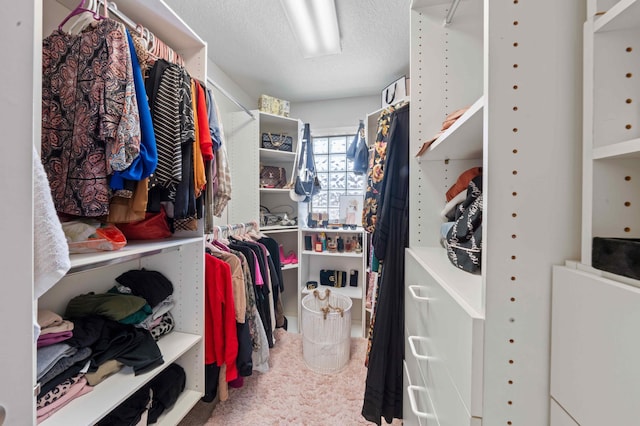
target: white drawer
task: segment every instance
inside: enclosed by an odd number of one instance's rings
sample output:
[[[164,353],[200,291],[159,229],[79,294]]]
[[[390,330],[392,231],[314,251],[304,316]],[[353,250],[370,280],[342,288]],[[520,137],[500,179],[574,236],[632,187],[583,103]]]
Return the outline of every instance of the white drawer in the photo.
[[[412,381],[412,372],[409,372],[410,368],[405,360],[403,364],[404,368],[404,389],[406,393],[403,397],[403,426],[440,426],[428,390],[423,383]]]
[[[420,339],[412,345],[410,341],[414,336],[408,336],[405,340],[405,365],[412,384],[425,388],[428,394],[433,407],[433,412],[436,416],[440,425],[461,426],[474,424],[468,410],[465,406],[442,360],[435,357],[428,356],[426,360],[424,356],[430,352],[430,339]]]
[[[640,289],[589,273],[565,267],[553,267],[552,305],[551,372],[551,396],[582,426],[621,425],[637,425],[640,421],[640,411],[638,400],[640,381],[640,295]]]
[[[452,265],[443,262],[449,262],[443,250],[418,250],[408,249],[406,259],[405,322],[408,334],[428,338],[431,355],[438,360],[438,368],[449,376],[467,411],[471,416],[482,417],[482,381],[484,318],[473,309],[461,303],[459,298],[452,294],[442,277],[448,274],[460,279],[470,278],[470,285],[481,285],[476,276],[455,269]],[[435,392],[430,392],[438,409]],[[439,273],[438,268],[443,268],[446,273]]]

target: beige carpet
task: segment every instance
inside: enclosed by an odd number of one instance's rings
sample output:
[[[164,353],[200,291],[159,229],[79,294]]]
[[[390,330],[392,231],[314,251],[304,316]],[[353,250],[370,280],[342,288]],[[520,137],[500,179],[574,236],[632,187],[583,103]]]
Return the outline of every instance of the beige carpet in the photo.
[[[179,426],[248,425],[342,425],[348,426],[365,425],[373,425],[361,416],[366,375],[366,368],[363,366],[367,343],[365,339],[353,337],[351,347],[351,358],[347,366],[340,372],[334,375],[326,375],[315,373],[306,367],[302,355],[302,342],[301,335],[276,329],[277,344],[270,352],[270,369],[268,373],[254,372],[252,376],[244,379],[244,387],[237,389],[229,388],[229,399],[216,405],[199,402]],[[399,420],[394,420],[394,425],[403,423]]]

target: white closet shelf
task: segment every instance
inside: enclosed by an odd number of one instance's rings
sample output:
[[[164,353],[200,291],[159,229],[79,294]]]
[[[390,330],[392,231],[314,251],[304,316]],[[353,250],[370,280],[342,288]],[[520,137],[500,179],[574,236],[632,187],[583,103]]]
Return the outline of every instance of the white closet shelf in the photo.
[[[277,162],[292,162],[295,158],[296,152],[280,151],[271,149],[261,148],[260,147],[259,152],[261,161],[263,160]]]
[[[171,238],[159,240],[139,241],[134,241],[128,242],[126,246],[119,250],[115,251],[107,251],[91,253],[74,254],[70,254],[71,266],[69,273],[73,273],[108,265],[125,262],[143,257],[173,250],[180,250],[182,245],[202,241],[202,237],[192,237],[188,238]]]
[[[443,4],[450,4],[452,0],[412,0],[411,5],[411,9],[417,9],[432,6]],[[444,19],[444,14],[443,16],[443,21]]]
[[[623,158],[640,158],[640,138],[594,148],[592,154],[594,160],[600,159]]]
[[[482,301],[482,276],[469,273],[453,266],[444,249],[440,247],[427,247],[423,248],[412,248],[408,249],[414,256],[422,266],[461,307],[473,318],[484,319],[484,314],[485,310]]]
[[[594,32],[600,32],[622,30],[640,27],[640,1],[634,0],[620,0],[603,15],[594,20]]]
[[[168,412],[164,412],[159,418],[156,424],[160,426],[174,426],[178,424],[191,410],[195,406],[202,396],[200,392],[185,389],[185,392],[181,393],[173,407]]]
[[[119,10],[126,11],[126,16],[137,23],[151,23],[154,25],[148,27],[156,36],[173,49],[177,51],[197,49],[207,45],[181,18],[162,1],[154,0],[118,0],[117,5]],[[72,10],[76,7],[78,2],[75,0],[59,0],[57,1]]]
[[[284,271],[285,270],[298,269],[298,264],[285,264],[287,265],[283,265],[281,269]]]
[[[282,126],[283,123],[289,123],[294,130],[294,134],[288,135],[295,138],[298,128],[298,120],[294,118],[282,116],[261,111],[259,112],[261,124],[270,125]]]
[[[302,233],[303,232],[313,232],[338,233],[342,233],[349,234],[347,233],[356,234],[360,234],[364,231],[362,227],[357,227],[356,229],[352,229],[334,228],[336,229],[328,228],[301,228]]]
[[[294,232],[297,232],[298,228],[297,226],[281,226],[275,225],[273,226],[267,226],[260,228],[260,232],[267,234],[272,233]]]
[[[290,189],[282,188],[260,188],[260,192],[263,193],[289,193]]]
[[[352,299],[362,299],[362,288],[358,286],[359,287],[344,286],[346,287],[335,287],[325,286],[319,285],[317,288],[323,296],[325,289],[329,289],[334,293],[343,295]],[[313,293],[313,290],[307,289],[306,287],[302,287],[302,295]]]
[[[305,250],[301,253],[305,255],[329,256],[344,257],[361,258],[363,254],[362,253],[348,252],[327,252],[329,251],[318,252],[307,250]]]
[[[72,401],[58,412],[40,424],[44,426],[58,425],[62,426],[75,425],[87,425],[94,424],[154,377],[199,342],[202,336],[174,331],[164,336],[157,342],[163,357],[164,363],[160,366],[143,374],[135,376],[131,368],[127,367],[94,387],[92,391]],[[181,402],[185,404],[199,392],[192,391],[184,391],[188,393]],[[187,412],[166,413],[168,417],[181,418]],[[175,408],[180,411],[184,410],[185,406],[181,405]],[[162,422],[166,424],[177,424],[175,423]]]
[[[473,159],[477,159],[482,158],[483,144],[483,123],[484,97],[481,97],[475,101],[463,115],[459,118],[432,143],[427,150],[420,158],[424,160]]]

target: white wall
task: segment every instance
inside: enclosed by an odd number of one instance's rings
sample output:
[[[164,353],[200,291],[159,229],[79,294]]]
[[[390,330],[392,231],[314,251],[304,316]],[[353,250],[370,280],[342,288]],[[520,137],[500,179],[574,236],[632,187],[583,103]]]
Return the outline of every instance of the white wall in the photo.
[[[257,109],[257,99],[253,99],[239,86],[222,70],[212,61],[208,58],[207,69],[208,76],[226,92],[246,108],[250,110]],[[230,113],[242,111],[242,108],[228,98],[224,93],[207,82],[207,86],[213,90],[213,94],[220,113],[220,117],[224,131],[226,118]],[[220,218],[214,217],[214,225],[224,225],[229,223],[227,209],[225,209]],[[234,186],[243,184],[243,182],[237,182],[231,181],[232,190],[229,204],[233,203],[234,194],[233,189]],[[230,161],[229,163],[230,168],[234,166]],[[227,159],[229,162],[229,157],[227,154]],[[229,148],[227,147],[227,153]]]
[[[306,102],[292,103],[290,109],[290,116],[301,120],[306,123],[310,123],[312,135],[323,136],[334,134],[357,132],[359,120],[365,120],[368,113],[378,110],[381,106],[381,100],[380,95],[373,95],[371,96],[356,97],[310,102]]]
[[[221,69],[210,59],[208,59],[207,68],[207,73],[210,78],[220,86],[221,86],[223,90],[233,97],[241,104],[249,110],[256,109],[258,100],[253,98],[249,95],[239,86]],[[221,91],[215,89],[214,94],[221,113],[240,111],[243,110],[221,93]],[[207,82],[208,86],[213,88],[209,82]]]

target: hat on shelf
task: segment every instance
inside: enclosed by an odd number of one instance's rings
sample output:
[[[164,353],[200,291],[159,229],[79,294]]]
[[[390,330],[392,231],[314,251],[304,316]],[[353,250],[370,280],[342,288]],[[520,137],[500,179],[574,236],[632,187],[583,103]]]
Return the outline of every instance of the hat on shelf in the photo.
[[[466,107],[456,110],[446,116],[442,124],[441,130],[437,133],[431,138],[423,143],[420,149],[416,155],[416,157],[422,156],[427,150],[432,143],[436,140],[459,118],[468,110],[470,106],[466,106]]]

